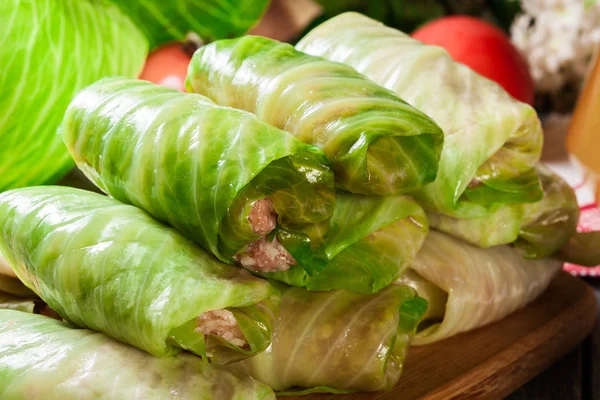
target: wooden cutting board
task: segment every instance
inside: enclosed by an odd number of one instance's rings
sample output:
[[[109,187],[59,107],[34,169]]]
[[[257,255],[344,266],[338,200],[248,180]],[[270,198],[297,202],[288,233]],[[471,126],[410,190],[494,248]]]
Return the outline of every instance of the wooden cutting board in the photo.
[[[282,397],[282,399],[325,400],[402,400],[425,399],[501,399],[520,387],[558,360],[584,339],[592,329],[597,315],[597,303],[592,289],[582,281],[562,272],[552,282],[548,289],[535,301],[525,308],[491,325],[426,346],[412,347],[406,362],[403,375],[392,392],[358,393],[346,395],[329,395],[323,394],[298,397]]]

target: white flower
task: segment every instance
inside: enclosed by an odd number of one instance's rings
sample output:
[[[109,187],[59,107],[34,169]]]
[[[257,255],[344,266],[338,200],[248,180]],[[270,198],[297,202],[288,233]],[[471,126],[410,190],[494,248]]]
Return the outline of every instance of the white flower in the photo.
[[[527,59],[538,91],[545,92],[554,92],[559,90],[565,83],[570,82],[581,83],[593,54],[600,43],[600,3],[587,0],[522,0],[522,7],[525,12],[515,19],[511,27],[511,37],[513,42]]]

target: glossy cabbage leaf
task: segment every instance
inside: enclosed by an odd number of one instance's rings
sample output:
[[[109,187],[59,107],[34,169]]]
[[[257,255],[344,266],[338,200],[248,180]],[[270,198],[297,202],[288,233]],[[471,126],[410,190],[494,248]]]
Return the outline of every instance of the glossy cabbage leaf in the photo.
[[[566,244],[576,233],[580,212],[575,193],[567,182],[544,166],[540,164],[537,168],[545,195],[542,200],[536,203],[524,204],[524,217],[519,230],[519,238],[514,244],[524,252],[526,258],[530,259],[547,257],[553,255]],[[597,252],[600,247],[600,241],[588,242],[586,246],[580,246],[580,250],[588,253]]]
[[[57,179],[71,168],[73,164],[66,148],[56,130],[72,97],[78,90],[102,77],[111,75],[136,76],[142,68],[147,51],[147,40],[135,25],[114,5],[101,1],[77,0],[5,0],[0,3],[0,57],[2,64],[0,71],[0,172],[0,192],[11,188],[46,183]]]
[[[377,20],[405,31],[410,32],[418,26],[426,21],[444,16],[447,11],[447,4],[441,4],[444,2],[437,0],[316,0],[323,8],[323,12],[328,18],[333,17],[344,12],[351,11],[359,12]]]
[[[327,292],[310,292],[300,288],[283,289],[280,312],[274,329],[272,345],[263,353],[238,363],[230,364],[230,368],[249,375],[284,394],[304,394],[314,392],[324,392],[341,393],[349,391],[374,391],[391,389],[399,379],[410,342],[427,306],[426,301],[416,295],[415,291],[408,286],[392,285],[377,293],[365,295],[342,290],[335,290]]]
[[[444,131],[445,138],[437,176],[434,182],[425,186],[414,195],[427,211],[458,218],[482,218],[507,204],[538,202],[544,196],[534,167],[540,158],[543,138],[540,122],[533,108],[514,99],[497,84],[479,75],[464,65],[454,61],[443,48],[424,44],[403,33],[357,13],[345,13],[330,19],[313,30],[298,43],[297,48],[307,53],[350,65],[377,83],[389,89],[431,117]]]
[[[263,276],[277,279],[296,286],[304,286],[310,290],[320,290],[343,289],[359,293],[374,293],[388,286],[408,268],[420,249],[428,231],[428,223],[424,211],[410,196],[367,196],[338,192],[336,206],[331,222],[331,227],[326,240],[327,266],[320,271],[310,276],[300,268],[292,267],[290,273],[285,276],[280,273],[270,273]]]
[[[467,219],[450,217],[442,214],[429,213],[428,216],[432,227],[479,246],[485,247],[514,242],[516,247],[521,249],[525,257],[530,259],[547,257],[557,252],[575,233],[579,215],[579,209],[573,189],[560,177],[539,163],[536,168],[544,193],[542,200],[535,203],[513,204],[507,204],[483,217]]]
[[[165,42],[185,39],[188,33],[193,32],[201,37],[201,41],[208,42],[216,39],[229,38],[240,36],[249,30],[262,16],[270,0],[135,0],[110,0],[118,6],[135,21],[148,38],[151,46],[153,48]]]
[[[98,194],[68,187],[43,186],[11,190],[0,195],[0,247],[22,281],[63,318],[79,326],[97,330],[158,356],[172,355],[184,349],[223,363],[257,354],[269,345],[276,304],[268,299],[278,293],[267,281],[253,276],[243,269],[224,264],[194,245],[178,233],[154,220],[142,210]],[[231,329],[225,332],[210,329],[203,321],[208,311],[215,311],[231,320]]]
[[[0,398],[15,400],[62,400],[69,399],[88,400],[103,399],[126,400],[161,400],[175,397],[182,400],[275,400],[274,394],[268,387],[253,380],[208,364],[189,354],[180,354],[174,357],[159,358],[117,341],[101,333],[80,329],[44,316],[9,310],[0,310]]]
[[[260,251],[265,244],[278,254],[273,235],[303,269],[311,273],[324,265],[323,242],[335,204],[334,175],[324,155],[318,148],[304,143],[289,133],[259,121],[254,114],[218,105],[202,95],[184,93],[136,79],[106,78],[84,89],[74,98],[65,115],[62,130],[66,144],[81,170],[102,190],[116,199],[143,209],[159,220],[168,223],[189,239],[197,243],[224,262],[232,263],[236,261],[252,270],[285,270],[288,265],[261,265],[266,260],[271,260],[271,251]],[[255,204],[269,199],[273,207],[260,215],[259,222],[266,220],[267,224],[253,225]]]
[[[397,283],[414,287],[418,293],[428,301],[429,308],[419,328],[413,343],[419,345],[431,343],[496,321],[523,307],[533,300],[545,290],[556,273],[560,270],[561,262],[552,259],[524,260],[520,251],[508,245],[497,246],[486,249],[479,248],[440,232],[431,231],[416,259],[412,264],[410,273],[399,279]]]
[[[291,45],[259,36],[246,36],[238,39],[221,40],[199,48],[194,55],[190,64],[186,81],[188,91],[205,95],[219,104],[253,112],[263,121],[291,133],[299,139],[322,149],[335,171],[336,185],[346,191],[363,194],[390,194],[407,193],[435,180],[444,134],[431,118],[347,65],[333,62],[297,51]]]
[[[600,231],[593,231],[591,232],[578,232],[570,238],[568,242],[562,247],[557,255],[559,259],[568,262],[577,264],[583,266],[588,266],[592,267],[600,265]]]

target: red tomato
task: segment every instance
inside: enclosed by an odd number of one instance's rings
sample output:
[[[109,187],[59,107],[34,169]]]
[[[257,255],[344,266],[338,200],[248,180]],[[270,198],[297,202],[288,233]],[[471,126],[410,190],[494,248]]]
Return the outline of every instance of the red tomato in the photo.
[[[185,81],[188,65],[191,59],[191,55],[186,50],[184,43],[177,42],[168,44],[151,52],[146,60],[143,70],[140,75],[140,79],[147,80],[157,84],[173,88],[181,91],[185,91]]]
[[[534,85],[527,62],[502,31],[483,20],[467,16],[450,16],[440,18],[424,25],[412,34],[414,38],[427,44],[440,46],[446,49],[455,60],[468,66],[480,74],[498,83],[515,98],[526,103],[533,104],[534,96]]]

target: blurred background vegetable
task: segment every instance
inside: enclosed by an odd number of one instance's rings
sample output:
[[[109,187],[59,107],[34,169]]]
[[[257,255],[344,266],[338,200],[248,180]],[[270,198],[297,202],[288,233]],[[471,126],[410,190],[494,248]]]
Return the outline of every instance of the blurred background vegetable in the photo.
[[[593,0],[301,0],[272,0],[270,8],[259,24],[260,30],[259,34],[295,43],[309,31],[327,19],[346,11],[357,11],[407,33],[423,34],[423,26],[438,19],[453,21],[447,16],[470,16],[478,19],[480,28],[487,22],[489,29],[465,27],[476,43],[459,38],[461,31],[444,24],[438,25],[438,39],[442,36],[445,43],[438,43],[449,50],[457,60],[467,64],[496,81],[519,99],[530,102],[532,89],[536,109],[543,114],[552,112],[571,113],[581,88],[585,72],[589,68],[593,51],[600,43],[600,2]],[[485,33],[493,31],[492,27],[498,28],[512,44],[498,38],[488,41],[481,39]],[[302,27],[291,21],[308,20]],[[513,73],[519,78],[508,84]],[[456,51],[463,45],[462,55]],[[427,32],[430,41],[433,34]],[[419,40],[428,40],[422,35]],[[522,57],[528,67],[523,66]],[[439,31],[447,31],[444,36]],[[483,51],[477,43],[485,47]],[[431,24],[435,27],[438,21]]]
[[[121,8],[140,28],[147,35],[151,50],[169,41],[183,41],[189,32],[195,32],[206,43],[217,39],[238,37],[247,32],[262,16],[269,3],[269,0],[138,0],[110,0]]]
[[[187,42],[171,42],[152,51],[146,60],[143,70],[140,75],[140,79],[147,80],[154,83],[182,91],[185,91],[185,80],[189,63],[192,55],[196,47],[193,43]]]
[[[0,192],[16,187],[56,182],[72,168],[73,163],[57,131],[66,107],[75,93],[84,87],[105,76],[135,77],[139,75],[149,49],[158,49],[147,59],[142,78],[182,90],[189,57],[201,41],[240,36],[257,23],[268,6],[269,0],[176,0],[171,1],[155,0],[128,1],[124,0],[5,0],[0,3],[0,59],[4,62],[0,74]],[[195,37],[195,41],[182,43],[188,37]]]
[[[481,17],[497,25],[507,31],[513,18],[520,10],[519,0],[316,0],[323,8],[322,21],[346,11],[354,11],[359,12],[393,27],[409,33],[428,21],[447,15],[468,15]]]
[[[39,184],[55,180],[64,174],[72,167],[73,163],[61,138],[56,131],[69,102],[76,91],[106,75],[136,76],[140,71],[147,52],[147,44],[141,32],[114,5],[103,2],[83,0],[66,0],[57,2],[50,0],[5,0],[0,3],[0,58],[3,63],[0,73],[0,164],[0,192],[15,187]]]
[[[427,44],[441,46],[447,50],[453,59],[467,65],[480,74],[500,84],[507,92],[520,101],[533,104],[534,96],[534,84],[526,60],[511,42],[509,37],[497,27],[481,19],[468,16],[447,16],[427,23],[412,33],[413,38]]]

